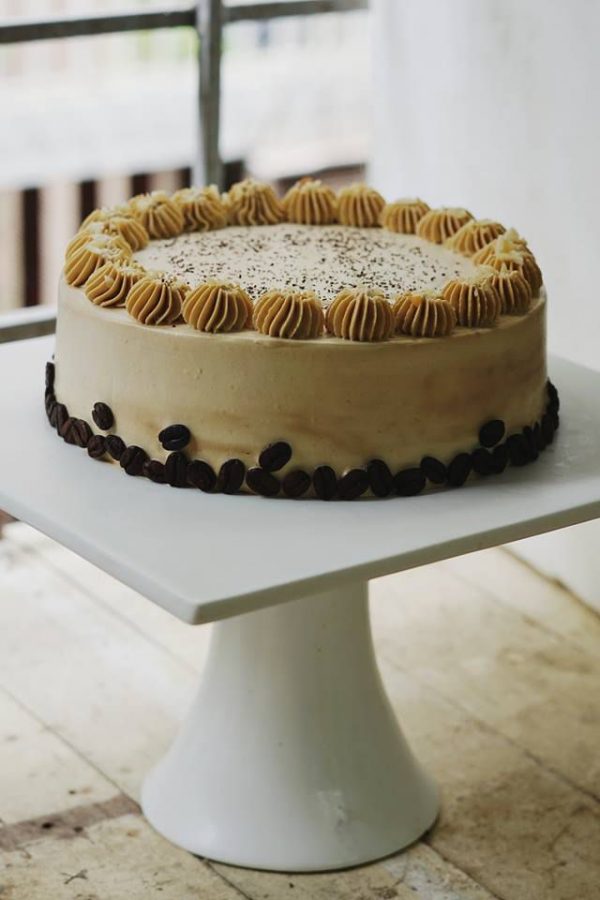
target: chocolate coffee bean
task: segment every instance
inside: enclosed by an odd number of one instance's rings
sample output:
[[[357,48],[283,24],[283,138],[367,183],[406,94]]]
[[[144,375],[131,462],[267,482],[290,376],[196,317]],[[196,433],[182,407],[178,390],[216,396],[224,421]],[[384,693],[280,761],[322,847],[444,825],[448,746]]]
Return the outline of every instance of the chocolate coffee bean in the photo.
[[[84,420],[69,416],[60,429],[60,434],[66,443],[82,447],[86,447],[89,440],[92,436],[92,432],[90,427]]]
[[[240,459],[233,458],[226,461],[221,467],[218,474],[215,490],[227,494],[234,494],[238,492],[243,485],[246,469],[244,464]]]
[[[182,488],[187,486],[187,474],[188,460],[184,453],[179,451],[175,451],[170,453],[165,462],[165,475],[167,483],[174,487]]]
[[[381,498],[389,496],[393,488],[393,476],[387,464],[382,459],[372,459],[367,464],[366,469],[369,481],[369,485],[372,493],[376,496]]]
[[[100,402],[96,402],[92,410],[92,417],[95,424],[102,430],[108,430],[114,425],[114,417],[111,409],[106,403]]]
[[[501,474],[506,468],[508,464],[509,458],[508,448],[507,448],[506,444],[499,444],[491,451],[491,461],[493,474]]]
[[[279,441],[270,444],[263,449],[259,457],[259,466],[264,470],[271,472],[279,471],[282,468],[289,462],[292,456],[292,450],[289,444],[283,441]]]
[[[536,444],[533,428],[529,426],[525,426],[522,433],[527,445],[528,451],[529,461],[534,461],[538,458],[539,454]]]
[[[87,444],[87,451],[89,456],[95,459],[100,459],[106,454],[106,441],[104,436],[100,435],[92,435]]]
[[[437,485],[445,483],[447,478],[447,468],[441,461],[434,457],[430,456],[425,456],[421,461],[420,468],[427,479],[432,483]]]
[[[467,479],[471,471],[472,466],[470,454],[464,453],[459,453],[452,460],[448,467],[447,478],[447,483],[453,487],[458,487],[463,485]]]
[[[534,425],[533,430],[533,435],[536,448],[539,452],[543,451],[546,445],[540,423],[539,422]]]
[[[60,430],[68,418],[68,411],[65,405],[57,402],[53,408],[50,417],[50,423],[56,430],[60,432]]]
[[[337,478],[333,469],[330,466],[322,465],[315,468],[312,479],[313,484],[313,488],[317,497],[322,500],[327,501],[331,500],[335,496],[337,489]]]
[[[141,447],[134,445],[126,447],[120,457],[120,464],[127,474],[133,476],[137,476],[142,474],[143,467],[148,457],[145,451]]]
[[[506,445],[508,450],[510,462],[512,466],[519,467],[526,465],[530,461],[528,445],[523,434],[512,434],[507,438]]]
[[[265,497],[274,497],[279,493],[280,487],[280,482],[272,473],[260,467],[250,467],[246,474],[246,483],[249,489],[255,493]]]
[[[193,460],[188,464],[187,473],[188,483],[206,493],[211,492],[216,485],[217,477],[212,467],[206,462],[202,460]]]
[[[426,481],[423,473],[420,468],[415,467],[411,467],[400,471],[394,476],[394,484],[396,495],[405,497],[417,495],[424,489]]]
[[[490,448],[494,446],[500,442],[504,436],[505,432],[505,426],[504,422],[498,419],[494,419],[489,421],[482,426],[479,431],[479,442],[483,447]]]
[[[282,490],[285,496],[289,498],[298,498],[304,495],[310,487],[311,483],[310,475],[305,471],[299,469],[295,469],[287,473],[282,480]]]
[[[559,399],[558,390],[550,380],[548,380],[546,385],[547,395],[550,401],[558,405]]]
[[[554,412],[551,409],[548,414],[549,414],[552,424],[554,431],[558,430],[560,422],[558,413]]]
[[[493,473],[494,469],[491,452],[483,448],[477,448],[471,455],[472,467],[476,474],[483,476],[487,476]]]
[[[191,438],[190,430],[184,425],[180,424],[175,424],[167,427],[160,432],[158,436],[160,442],[164,449],[171,451],[175,451],[182,450],[189,442]]]
[[[161,461],[154,459],[147,459],[144,463],[142,469],[142,475],[155,483],[162,484],[166,483],[165,466]]]
[[[126,448],[125,442],[117,435],[110,435],[106,437],[106,448],[108,452],[114,460],[119,461]]]
[[[45,367],[45,385],[46,389],[53,389],[54,385],[55,377],[55,367],[53,362],[47,361]]]
[[[545,413],[542,417],[541,422],[541,428],[544,439],[547,445],[553,442],[554,436],[554,427],[551,415],[549,413]]]
[[[338,497],[342,500],[353,500],[363,495],[369,487],[369,477],[365,469],[355,468],[347,471],[340,477],[337,487]]]

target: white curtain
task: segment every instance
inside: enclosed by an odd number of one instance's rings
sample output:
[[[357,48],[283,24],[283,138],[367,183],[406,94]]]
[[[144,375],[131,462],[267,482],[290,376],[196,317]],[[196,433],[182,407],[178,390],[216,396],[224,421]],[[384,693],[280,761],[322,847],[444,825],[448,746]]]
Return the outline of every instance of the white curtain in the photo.
[[[477,217],[491,217],[516,228],[528,239],[542,267],[549,293],[549,349],[600,370],[600,115],[600,2],[591,0],[373,0],[375,69],[374,132],[371,179],[387,197],[420,195],[432,205],[466,205]],[[600,528],[594,523],[518,544],[525,556],[560,577],[600,609]]]

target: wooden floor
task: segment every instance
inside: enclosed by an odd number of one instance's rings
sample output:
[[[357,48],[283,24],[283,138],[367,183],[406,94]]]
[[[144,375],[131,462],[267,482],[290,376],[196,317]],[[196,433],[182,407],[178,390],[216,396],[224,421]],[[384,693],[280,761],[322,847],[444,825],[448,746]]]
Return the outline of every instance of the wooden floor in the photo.
[[[168,746],[192,698],[211,629],[187,627],[25,525],[9,524],[0,543],[0,900],[241,900],[391,900],[417,897],[426,900],[595,900],[600,897],[600,619],[562,589],[538,576],[503,550],[487,551],[374,582],[372,612],[379,659],[388,691],[414,748],[442,786],[443,808],[440,820],[422,842],[384,862],[342,873],[302,876],[258,873],[206,862],[179,850],[156,835],[141,816],[137,801],[143,775]]]

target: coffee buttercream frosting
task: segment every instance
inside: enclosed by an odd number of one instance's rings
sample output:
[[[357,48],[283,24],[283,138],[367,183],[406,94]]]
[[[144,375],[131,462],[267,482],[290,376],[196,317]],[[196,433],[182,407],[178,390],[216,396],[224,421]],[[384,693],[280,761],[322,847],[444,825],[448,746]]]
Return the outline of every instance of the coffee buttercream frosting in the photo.
[[[416,234],[425,239],[438,244],[443,243],[454,234],[467,222],[473,218],[472,214],[463,208],[447,207],[440,207],[429,211],[418,222],[416,228]]]
[[[188,289],[187,285],[177,279],[157,273],[148,273],[132,286],[126,301],[127,312],[141,324],[154,326],[169,325],[177,321],[181,314],[183,302]]]
[[[273,225],[282,221],[285,217],[282,203],[271,186],[251,179],[247,179],[234,185],[224,197],[230,224],[241,226],[250,226]]]
[[[129,202],[133,212],[137,215],[152,239],[171,238],[180,234],[184,228],[184,216],[174,199],[164,191],[154,191],[150,193],[137,195]]]
[[[84,288],[87,298],[97,306],[106,307],[120,307],[124,306],[132,286],[146,275],[145,270],[132,260],[122,260],[116,259],[107,261],[88,278]]]
[[[343,339],[364,342],[386,341],[394,334],[394,320],[391,307],[383,292],[376,289],[358,288],[342,290],[327,310],[326,326],[329,333]]]
[[[378,191],[364,184],[360,183],[342,189],[338,194],[337,217],[341,224],[353,227],[374,227],[379,225],[380,216],[385,205],[385,200]]]
[[[397,298],[393,310],[396,325],[396,329],[399,333],[416,337],[440,337],[450,335],[456,324],[456,314],[451,304],[441,296],[433,293],[408,293]]]
[[[90,239],[75,249],[70,250],[65,262],[64,275],[67,283],[74,286],[80,286],[84,285],[93,272],[108,261],[125,260],[131,257],[131,249],[119,238],[107,235],[89,235]]]
[[[332,189],[318,180],[310,178],[304,178],[295,183],[283,198],[283,207],[288,221],[301,224],[318,225],[326,225],[335,222],[337,201],[335,193]]]
[[[184,231],[204,231],[224,228],[227,224],[227,212],[226,207],[217,188],[213,185],[205,188],[185,188],[178,191],[173,195],[173,200],[180,209],[184,218]]]
[[[202,284],[189,292],[184,302],[182,312],[184,320],[196,330],[211,333],[223,333],[241,331],[249,325],[252,314],[252,303],[247,293],[237,285],[215,281]]]
[[[273,290],[262,295],[255,306],[253,320],[254,326],[260,333],[279,338],[302,340],[318,338],[323,332],[324,324],[324,315],[322,306],[315,292],[301,292]]]
[[[499,296],[492,283],[494,270],[482,273],[472,278],[453,280],[447,283],[442,292],[443,298],[449,302],[454,310],[458,325],[470,328],[485,327],[493,327],[500,313],[501,304]]]
[[[506,230],[503,225],[493,220],[485,219],[472,219],[464,224],[456,233],[446,240],[446,246],[464,255],[471,256],[493,241]]]
[[[414,199],[402,199],[386,204],[382,211],[380,218],[381,225],[392,232],[408,234],[414,234],[418,223],[431,208],[422,199],[416,198]]]
[[[495,270],[489,282],[499,296],[501,305],[501,314],[506,315],[525,315],[532,305],[532,289],[521,268],[510,268],[505,266]]]

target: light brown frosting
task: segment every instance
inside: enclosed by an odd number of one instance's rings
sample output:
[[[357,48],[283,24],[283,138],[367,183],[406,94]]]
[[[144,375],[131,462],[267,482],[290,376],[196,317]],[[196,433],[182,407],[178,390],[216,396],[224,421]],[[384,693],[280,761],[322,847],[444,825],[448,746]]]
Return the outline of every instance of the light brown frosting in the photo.
[[[123,216],[115,215],[102,220],[91,221],[86,225],[82,225],[79,232],[72,240],[68,246],[67,251],[84,243],[84,236],[88,234],[98,235],[99,234],[110,235],[121,238],[133,252],[143,249],[149,242],[149,235],[142,223],[131,215]]]
[[[324,326],[324,315],[322,306],[316,294],[311,291],[301,292],[272,290],[265,293],[259,298],[254,310],[253,323],[256,330],[272,337],[302,340],[318,338],[322,335]]]
[[[326,314],[326,328],[329,333],[347,340],[366,342],[386,341],[394,334],[394,320],[391,307],[382,291],[375,289],[343,289],[329,307]]]
[[[117,248],[121,249],[125,255],[131,256],[132,249],[128,243],[119,235],[107,234],[103,231],[105,223],[99,222],[95,222],[88,225],[74,236],[69,242],[65,251],[65,261],[69,260],[74,253],[84,246],[91,243],[98,247]]]
[[[457,232],[464,224],[473,218],[472,214],[463,208],[442,207],[429,210],[418,222],[416,228],[416,235],[436,243],[442,243]]]
[[[170,325],[177,321],[181,314],[183,302],[189,287],[179,280],[165,276],[160,273],[147,273],[144,277],[135,283],[129,292],[126,302],[126,308],[128,313],[139,322],[146,325]]]
[[[179,207],[165,191],[154,191],[150,193],[137,195],[130,202],[131,209],[139,218],[151,238],[156,239],[173,237],[181,233],[184,229],[184,217]]]
[[[278,223],[284,220],[285,216],[282,204],[271,186],[251,179],[247,179],[233,185],[225,197],[225,202],[230,224],[246,226],[259,225],[270,225]]]
[[[240,331],[248,327],[252,314],[252,302],[247,293],[237,285],[215,281],[211,281],[200,285],[191,291],[187,296],[183,305],[182,313],[184,319],[190,326],[199,331],[215,333],[220,333]]]
[[[531,307],[533,295],[530,285],[525,276],[524,271],[520,268],[510,268],[505,266],[495,270],[490,280],[491,285],[498,295],[501,303],[501,313],[505,315],[524,315]]]
[[[498,222],[487,219],[472,219],[464,224],[457,232],[444,242],[447,247],[467,256],[471,256],[493,241],[505,232],[505,228]]]
[[[172,198],[184,215],[184,231],[204,231],[223,228],[227,225],[227,211],[217,187],[212,185],[204,188],[189,187],[177,191]]]
[[[321,225],[332,224],[336,219],[336,211],[337,199],[334,191],[319,180],[307,177],[299,180],[291,187],[283,199],[283,206],[288,221],[300,224]]]
[[[131,258],[131,250],[121,239],[107,235],[92,236],[77,249],[71,250],[65,262],[64,275],[68,285],[79,286],[84,285],[94,271],[108,261],[127,260]]]
[[[491,279],[495,273],[492,269],[472,278],[452,280],[446,284],[442,292],[443,298],[449,302],[455,311],[458,325],[471,328],[480,327],[493,327],[500,313],[501,303],[499,296],[491,283]]]
[[[358,183],[342,189],[338,195],[337,218],[341,224],[356,227],[374,227],[379,225],[380,216],[385,205],[385,200],[377,191],[362,183]]]
[[[89,300],[96,305],[103,307],[120,307],[124,306],[131,287],[145,275],[145,270],[139,264],[132,260],[110,260],[94,271],[85,284],[84,291]]]
[[[498,244],[504,236],[502,236],[494,242],[480,251],[473,257],[473,261],[478,264],[484,264],[498,270],[506,269],[511,270],[520,270],[530,287],[533,296],[537,296],[541,287],[543,279],[541,271],[531,251],[526,248],[518,249],[512,243]]]
[[[380,218],[381,225],[385,228],[393,232],[407,234],[415,234],[417,224],[420,220],[431,208],[422,199],[416,198],[414,199],[402,199],[386,204],[382,211]]]
[[[139,220],[137,213],[131,206],[130,202],[112,206],[107,206],[95,209],[83,220],[80,226],[80,231],[88,225],[95,222],[104,222],[116,216],[132,218]]]
[[[393,309],[396,325],[396,330],[400,333],[416,337],[434,337],[447,336],[453,331],[456,324],[456,314],[451,304],[439,295],[424,293],[408,293],[400,296],[396,299]]]

